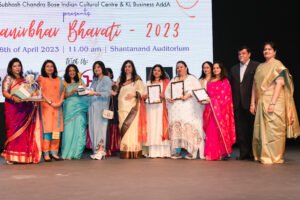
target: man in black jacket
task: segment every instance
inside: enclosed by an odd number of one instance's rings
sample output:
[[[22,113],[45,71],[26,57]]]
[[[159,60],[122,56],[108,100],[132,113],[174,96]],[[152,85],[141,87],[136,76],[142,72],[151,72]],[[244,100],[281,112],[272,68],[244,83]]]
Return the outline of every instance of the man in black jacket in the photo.
[[[252,147],[253,128],[254,122],[254,116],[250,112],[250,107],[252,86],[255,72],[257,67],[259,63],[250,59],[251,55],[250,49],[246,46],[242,46],[238,51],[238,58],[240,63],[236,65],[231,68],[229,77],[232,89],[232,93],[233,99],[235,120],[237,137],[237,141],[239,145],[240,155],[237,159],[244,160],[253,160]]]

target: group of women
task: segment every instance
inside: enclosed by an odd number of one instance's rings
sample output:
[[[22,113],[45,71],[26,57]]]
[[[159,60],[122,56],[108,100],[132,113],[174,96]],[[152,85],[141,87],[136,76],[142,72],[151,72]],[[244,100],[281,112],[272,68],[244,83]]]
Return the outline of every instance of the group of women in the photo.
[[[77,66],[72,64],[67,66],[63,80],[57,76],[57,69],[55,63],[47,59],[42,66],[41,73],[37,80],[41,89],[44,102],[26,102],[14,95],[12,91],[19,88],[24,81],[22,64],[19,59],[15,58],[8,63],[7,75],[3,82],[3,94],[5,98],[5,116],[7,139],[2,155],[8,164],[17,163],[39,163],[42,156],[46,162],[65,159],[80,159],[86,146],[90,141],[93,154],[89,157],[93,159],[101,160],[115,151],[119,151],[121,158],[158,157],[178,159],[183,158],[188,159],[227,160],[232,152],[232,146],[236,140],[231,88],[224,66],[220,63],[203,62],[200,80],[189,73],[187,64],[183,61],[176,62],[176,76],[170,80],[163,67],[159,64],[153,65],[149,80],[145,85],[137,73],[133,61],[128,60],[123,63],[120,76],[116,82],[112,80],[114,76],[110,68],[106,69],[103,61],[96,61],[93,65],[94,78],[87,96],[78,95],[78,86],[86,86],[80,78]],[[287,70],[274,58],[269,59],[258,68],[255,82],[251,112],[256,113],[256,124],[267,126],[266,134],[272,134],[277,131],[279,127],[274,127],[271,120],[263,118],[262,102],[266,100],[258,86],[263,85],[267,88],[276,80],[291,83]],[[161,92],[161,103],[150,104],[148,98],[147,87],[160,84]],[[179,99],[172,99],[172,83],[184,81],[184,93]],[[264,151],[262,144],[266,136],[259,132],[260,128],[254,136],[254,147],[260,151]],[[194,95],[194,90],[205,88],[210,97],[204,101],[199,102]],[[272,72],[272,77],[267,81],[259,82],[261,69],[265,75]],[[284,148],[284,138],[273,145],[275,149]],[[103,113],[108,110],[113,110],[114,114],[113,119],[108,119]],[[293,113],[293,127],[299,127],[297,114]],[[283,69],[282,73],[276,69],[265,67],[274,63]],[[274,90],[283,100],[286,93],[279,92],[276,86]],[[283,157],[283,151],[275,151],[279,157]],[[61,143],[61,157],[58,155]],[[255,152],[256,159],[260,154]],[[275,110],[279,109],[284,110],[278,106]],[[292,91],[292,85],[288,86]],[[271,88],[269,94],[273,93]]]

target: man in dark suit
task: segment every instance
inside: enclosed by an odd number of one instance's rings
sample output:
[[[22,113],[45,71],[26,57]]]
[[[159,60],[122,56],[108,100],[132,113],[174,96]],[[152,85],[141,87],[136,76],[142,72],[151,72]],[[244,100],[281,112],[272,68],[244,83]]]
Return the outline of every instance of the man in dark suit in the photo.
[[[242,46],[238,51],[238,58],[240,63],[232,67],[230,71],[229,77],[232,89],[232,93],[233,99],[235,120],[237,137],[237,141],[239,146],[240,151],[240,155],[237,159],[244,160],[253,160],[252,147],[253,128],[254,122],[254,116],[250,112],[250,107],[252,86],[255,72],[257,67],[259,63],[250,59],[251,55],[250,49],[246,46]]]

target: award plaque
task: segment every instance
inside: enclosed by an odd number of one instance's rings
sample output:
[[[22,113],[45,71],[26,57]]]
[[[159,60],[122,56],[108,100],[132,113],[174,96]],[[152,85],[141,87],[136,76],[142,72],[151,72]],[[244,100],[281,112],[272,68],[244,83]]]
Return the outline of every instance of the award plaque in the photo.
[[[78,95],[80,96],[84,96],[88,94],[89,94],[90,90],[89,90],[83,86],[81,85],[79,85],[78,88]]]
[[[193,90],[193,93],[196,98],[199,102],[204,101],[205,101],[210,98],[209,97],[209,96],[207,92],[204,88],[200,88],[202,89]]]
[[[180,100],[183,95],[184,97],[184,81],[179,81],[177,82],[172,82],[171,85],[171,98],[174,100]]]
[[[148,96],[148,103],[151,104],[162,103],[162,100],[160,96],[161,92],[161,86],[159,85],[150,85],[152,86],[147,86]]]

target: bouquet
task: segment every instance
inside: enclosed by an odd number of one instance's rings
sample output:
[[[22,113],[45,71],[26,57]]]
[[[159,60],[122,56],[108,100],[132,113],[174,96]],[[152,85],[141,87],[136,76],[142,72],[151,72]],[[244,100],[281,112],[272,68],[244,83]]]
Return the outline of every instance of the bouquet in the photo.
[[[35,78],[34,74],[28,74],[25,78],[25,82],[24,82],[17,88],[11,91],[11,94],[16,96],[25,101],[41,101],[42,99],[42,94],[41,89],[35,79]]]

